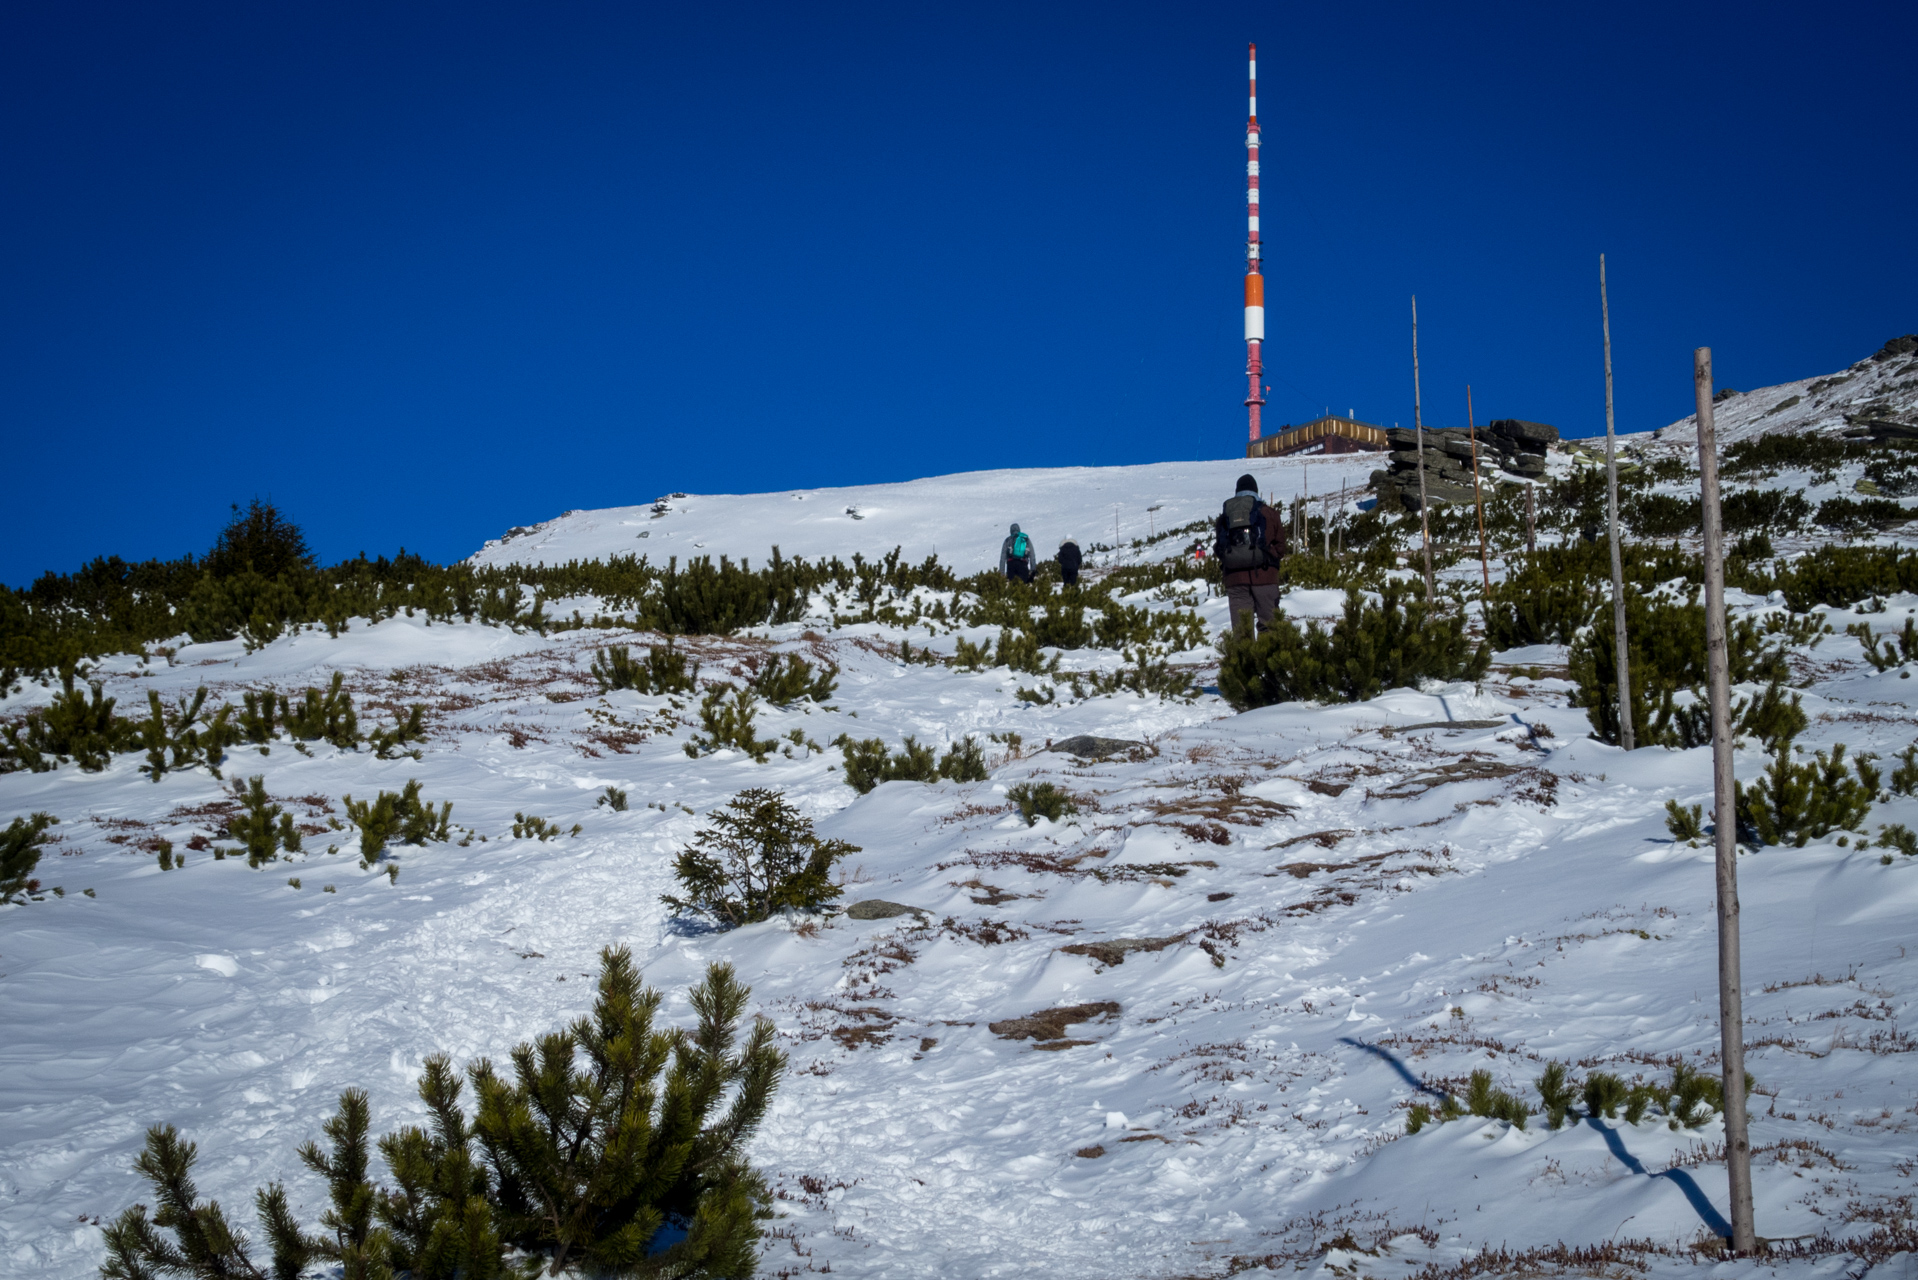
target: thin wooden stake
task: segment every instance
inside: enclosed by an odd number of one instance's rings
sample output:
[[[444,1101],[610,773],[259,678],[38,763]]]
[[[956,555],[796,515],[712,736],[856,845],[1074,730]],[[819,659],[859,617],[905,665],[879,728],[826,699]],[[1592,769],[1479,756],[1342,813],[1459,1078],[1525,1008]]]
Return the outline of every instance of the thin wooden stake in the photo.
[[[1535,485],[1529,482],[1526,484],[1527,506],[1527,550],[1528,554],[1536,552],[1535,538]]]
[[[1429,501],[1427,497],[1420,398],[1419,366],[1417,328],[1416,295],[1412,295],[1412,346],[1414,381],[1416,442],[1417,446],[1420,506],[1426,599],[1429,608],[1434,604],[1435,591],[1429,525]]]
[[[1478,452],[1476,446],[1475,421],[1472,406],[1471,388],[1468,383],[1468,434],[1471,441],[1475,508],[1477,513],[1483,585],[1485,593],[1489,595],[1489,573],[1479,472]]]
[[[1712,402],[1713,386],[1710,348],[1695,350],[1695,391],[1701,486],[1708,672],[1714,771],[1716,883],[1723,1110],[1733,1253],[1748,1256],[1756,1251],[1744,1056],[1735,803],[1721,517]]]
[[[1628,752],[1636,749],[1630,687],[1626,604],[1622,571],[1622,557],[1618,510],[1618,493],[1615,448],[1611,346],[1604,254],[1600,254],[1601,310],[1604,342],[1607,474],[1608,478],[1608,514],[1615,640],[1616,683],[1621,747]]]

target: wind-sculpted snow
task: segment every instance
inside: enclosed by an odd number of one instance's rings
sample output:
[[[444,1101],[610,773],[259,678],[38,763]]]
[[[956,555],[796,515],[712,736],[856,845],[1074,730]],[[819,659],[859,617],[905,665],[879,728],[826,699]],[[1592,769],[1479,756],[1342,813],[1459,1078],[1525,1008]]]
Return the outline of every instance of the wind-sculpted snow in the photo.
[[[1300,1264],[1394,1276],[1491,1248],[1686,1246],[1719,1226],[1725,1203],[1719,1129],[1587,1121],[1560,1131],[1467,1118],[1404,1137],[1407,1111],[1482,1069],[1533,1104],[1546,1059],[1662,1079],[1676,1061],[1711,1069],[1717,1045],[1711,855],[1666,836],[1662,805],[1708,796],[1709,751],[1619,751],[1590,739],[1584,712],[1566,707],[1562,649],[1509,653],[1482,685],[1394,691],[1357,706],[1276,706],[1234,717],[1213,694],[1188,703],[1116,696],[1037,707],[1013,696],[1031,677],[897,662],[897,633],[866,624],[805,639],[817,618],[756,637],[682,640],[708,680],[735,680],[769,649],[803,650],[842,667],[832,707],[761,708],[758,732],[790,747],[759,766],[734,750],[688,759],[690,704],[595,688],[586,670],[606,631],[535,635],[400,617],[332,639],[306,632],[247,655],[236,642],[102,665],[108,692],[121,698],[319,684],[339,669],[363,709],[425,704],[430,736],[419,761],[316,748],[235,751],[227,778],[256,775],[309,829],[304,854],[254,870],[203,851],[226,790],[203,770],[148,780],[125,755],[108,770],[0,776],[0,818],[44,809],[62,818],[40,874],[66,895],[0,909],[0,1269],[10,1276],[87,1277],[103,1258],[98,1224],[146,1193],[129,1168],[148,1124],[173,1123],[201,1145],[201,1189],[248,1220],[252,1187],[280,1178],[308,1223],[324,1193],[295,1157],[350,1085],[368,1088],[380,1130],[423,1118],[413,1087],[425,1055],[492,1056],[585,1010],[600,946],[629,944],[682,1023],[686,988],[713,959],[733,962],[779,1030],[792,1066],[752,1153],[779,1192],[762,1275],[1171,1277]],[[1918,1058],[1910,1024],[1918,860],[1823,840],[1741,858],[1760,1232],[1769,1237],[1858,1234],[1909,1214]],[[917,909],[876,919],[784,918],[722,934],[666,914],[672,859],[707,812],[747,786],[782,788],[827,837],[852,841],[842,905],[875,898]],[[1835,612],[1836,634],[1805,651],[1807,744],[1891,755],[1913,739],[1912,682],[1869,668]],[[800,739],[1021,736],[990,747],[988,782],[846,786],[838,754],[787,742]],[[341,803],[415,780],[474,841],[396,848],[397,878],[360,868]],[[1076,799],[1078,817],[1026,826],[1005,793],[1025,781],[1053,783]],[[1044,748],[1081,733],[1143,744],[1086,762]],[[508,836],[519,812],[583,831],[548,841]],[[1871,820],[1918,826],[1918,800],[1879,804]],[[187,866],[164,872],[140,842],[168,838]],[[1690,1273],[1685,1256],[1633,1253],[1632,1262]],[[1065,665],[1116,667],[1121,655],[1075,650]],[[609,785],[629,793],[625,813],[595,803]],[[1741,778],[1763,766],[1755,744],[1739,756]],[[1294,598],[1323,614],[1336,592]],[[1224,604],[1199,606],[1216,635]]]

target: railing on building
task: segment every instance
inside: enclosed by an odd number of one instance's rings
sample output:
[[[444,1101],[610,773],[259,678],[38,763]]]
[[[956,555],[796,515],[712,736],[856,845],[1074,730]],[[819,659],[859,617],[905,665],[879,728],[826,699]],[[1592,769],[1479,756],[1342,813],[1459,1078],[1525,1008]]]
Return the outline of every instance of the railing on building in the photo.
[[[1327,442],[1326,452],[1334,453],[1388,450],[1389,444],[1384,428],[1346,418],[1326,417],[1300,426],[1287,428],[1275,434],[1248,443],[1246,456],[1250,458],[1271,457],[1293,453],[1320,441]]]

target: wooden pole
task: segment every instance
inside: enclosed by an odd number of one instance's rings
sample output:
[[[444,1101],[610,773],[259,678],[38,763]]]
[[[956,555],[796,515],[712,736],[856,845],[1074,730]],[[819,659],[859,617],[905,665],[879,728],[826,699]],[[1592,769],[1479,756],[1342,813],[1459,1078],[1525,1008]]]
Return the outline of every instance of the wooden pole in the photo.
[[[1489,573],[1479,471],[1478,453],[1476,447],[1475,422],[1472,406],[1471,388],[1468,383],[1468,435],[1471,442],[1475,508],[1477,513],[1483,585],[1485,593],[1489,596]]]
[[[1716,888],[1719,953],[1719,992],[1725,1143],[1732,1231],[1731,1246],[1735,1254],[1749,1255],[1756,1251],[1743,1040],[1739,902],[1737,892],[1736,827],[1721,516],[1712,403],[1713,385],[1710,348],[1695,350],[1695,391],[1701,484],[1708,674],[1714,768]]]
[[[1622,569],[1622,557],[1618,510],[1618,495],[1615,447],[1611,345],[1604,255],[1600,254],[1601,314],[1602,318],[1605,373],[1606,447],[1608,486],[1608,516],[1611,564],[1620,745],[1628,752],[1636,749],[1630,688],[1626,605]]]
[[[1526,486],[1527,504],[1527,552],[1532,554],[1536,552],[1535,537],[1535,485],[1529,482]]]
[[[1413,357],[1415,425],[1418,460],[1419,489],[1426,600],[1429,609],[1434,603],[1435,591],[1429,525],[1429,503],[1426,490],[1420,395],[1416,300],[1416,295],[1412,295],[1412,353]]]

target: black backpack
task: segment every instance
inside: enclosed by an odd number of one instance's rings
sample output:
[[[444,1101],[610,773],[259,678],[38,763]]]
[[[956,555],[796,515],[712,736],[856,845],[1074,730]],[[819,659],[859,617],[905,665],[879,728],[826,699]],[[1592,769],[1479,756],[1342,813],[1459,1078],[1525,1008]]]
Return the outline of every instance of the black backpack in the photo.
[[[1261,504],[1257,495],[1252,493],[1241,493],[1226,502],[1217,523],[1218,537],[1217,553],[1221,568],[1226,573],[1266,568],[1271,564],[1266,545],[1267,532]]]

